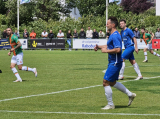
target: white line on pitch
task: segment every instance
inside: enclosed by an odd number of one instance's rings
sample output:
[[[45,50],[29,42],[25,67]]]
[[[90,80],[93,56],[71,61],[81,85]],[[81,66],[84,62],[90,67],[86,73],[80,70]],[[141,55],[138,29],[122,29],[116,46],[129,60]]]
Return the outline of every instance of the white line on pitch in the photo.
[[[14,111],[4,110],[0,110],[0,112],[7,113],[9,112],[14,113],[31,113],[46,114],[81,114],[85,115],[83,114],[88,115],[126,115],[133,116],[131,115],[140,116],[160,116],[160,114],[138,114],[134,113],[136,114],[132,113],[95,113],[81,112],[53,112],[39,111]]]
[[[79,90],[92,88],[101,86],[103,85],[94,85],[96,86],[92,86],[80,88],[73,89],[60,91],[48,93],[40,94],[26,96],[13,98],[0,100],[0,102],[2,102],[14,100],[26,98],[32,97],[36,97],[48,95],[61,93],[66,92]],[[160,76],[155,76],[157,77],[144,77],[144,79],[151,79],[160,77]],[[124,81],[120,82],[122,83],[134,81],[136,80],[126,80],[128,81]],[[128,75],[127,77],[129,77]]]
[[[92,88],[100,86],[103,86],[101,85],[94,85],[96,86],[91,86],[87,87],[79,88],[67,90],[59,91],[49,93],[39,94],[26,96],[13,98],[8,99],[0,100],[0,102],[13,100],[27,98],[32,97],[36,97],[41,96],[54,94],[66,92],[72,91],[85,89]]]

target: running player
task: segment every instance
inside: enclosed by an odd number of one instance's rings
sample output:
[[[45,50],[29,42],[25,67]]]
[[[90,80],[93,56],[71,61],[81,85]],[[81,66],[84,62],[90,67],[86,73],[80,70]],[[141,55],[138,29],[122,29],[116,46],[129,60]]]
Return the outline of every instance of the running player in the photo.
[[[128,95],[129,99],[128,107],[129,106],[130,106],[133,100],[136,96],[136,94],[131,92],[122,84],[118,82],[115,82],[118,80],[119,72],[122,66],[122,60],[121,56],[122,52],[122,42],[121,37],[116,28],[118,26],[118,22],[117,18],[113,17],[110,17],[108,21],[107,20],[107,25],[106,25],[108,29],[111,33],[111,34],[107,43],[107,45],[100,46],[96,45],[94,48],[95,52],[96,51],[99,49],[101,49],[101,52],[104,53],[108,53],[108,60],[109,62],[107,70],[104,76],[103,83],[104,88],[106,97],[108,102],[108,106],[107,104],[104,108],[101,109],[107,110],[110,109],[114,109],[115,107],[112,98],[112,91],[111,86],[115,87],[116,88],[124,93]]]
[[[11,68],[17,79],[18,80],[13,81],[16,82],[22,82],[22,80],[19,74],[18,73],[17,69],[14,67],[17,65],[19,70],[30,71],[32,71],[35,75],[37,78],[37,72],[36,68],[30,68],[26,66],[22,66],[23,64],[23,56],[22,47],[20,41],[19,41],[17,36],[13,34],[12,35],[12,30],[11,28],[7,28],[7,34],[9,38],[8,39],[9,44],[10,42],[11,48],[11,49],[9,53],[8,54],[10,57],[11,53],[12,52],[13,52],[13,56],[12,56],[10,68]]]
[[[121,21],[120,19],[120,27],[122,28],[121,35],[122,39],[124,43],[125,49],[122,55],[123,60],[123,64],[121,69],[120,72],[119,79],[122,80],[123,80],[124,76],[123,77],[125,66],[125,60],[128,60],[128,58],[130,62],[133,66],[135,70],[138,75],[138,77],[134,80],[138,80],[143,79],[143,78],[140,71],[139,67],[135,60],[133,52],[134,52],[134,49],[137,54],[138,54],[137,40],[136,39],[134,34],[131,29],[127,28],[126,26],[126,22],[123,18]],[[135,43],[135,48],[134,46]]]
[[[142,33],[140,37],[140,39],[141,37],[140,42],[142,42],[142,38],[146,44],[146,48],[144,48],[144,52],[145,60],[142,62],[148,62],[147,55],[147,51],[148,49],[150,53],[156,56],[160,57],[160,55],[153,51],[152,46],[152,41],[154,37],[147,33],[145,33],[145,28],[141,28],[141,33]]]

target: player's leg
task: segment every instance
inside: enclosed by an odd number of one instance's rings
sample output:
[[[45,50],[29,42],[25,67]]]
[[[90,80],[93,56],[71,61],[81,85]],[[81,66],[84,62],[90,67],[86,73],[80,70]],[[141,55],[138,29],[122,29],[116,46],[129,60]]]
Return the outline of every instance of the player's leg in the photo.
[[[106,110],[109,109],[114,109],[115,107],[113,103],[112,96],[112,90],[110,84],[110,82],[105,79],[103,81],[104,91],[105,89],[105,95],[108,102],[108,104],[103,108],[101,108]]]
[[[154,52],[152,48],[152,44],[149,44],[149,52],[154,55],[160,57],[160,55],[158,53]]]
[[[138,76],[135,80],[138,80],[143,79],[141,72],[138,65],[135,60],[134,58],[134,54],[130,59],[130,63],[133,65],[134,69],[136,72]]]
[[[124,93],[129,97],[129,101],[128,105],[129,107],[136,96],[136,94],[131,92],[131,91],[128,90],[124,85],[119,82],[116,82],[115,85],[112,86],[116,88],[119,90]]]
[[[126,94],[127,94],[128,98],[129,96],[129,101],[128,106],[130,106],[133,100],[136,95],[137,94],[135,94],[131,92],[122,84],[118,82],[116,82],[116,81],[118,78],[119,72],[121,68],[122,65],[118,65],[114,67],[114,71],[115,71],[114,75],[112,75],[112,79],[117,79],[114,81],[111,80],[110,85],[111,86],[115,87],[116,88],[122,92]]]
[[[104,76],[103,84],[105,92],[106,100],[107,98],[108,104],[103,108],[101,108],[106,110],[109,109],[114,109],[115,107],[113,103],[112,96],[112,90],[110,84],[110,83],[116,81],[112,78],[115,78],[112,76],[114,76],[116,72],[115,67],[114,65],[109,64],[106,72]],[[118,81],[118,76],[119,74],[117,75],[117,79]],[[122,63],[121,65],[120,69],[122,67]],[[119,73],[119,71],[117,72]]]
[[[33,72],[35,75],[36,78],[37,76],[37,72],[36,68],[32,68],[25,66],[21,66],[23,67],[18,70],[20,70]]]
[[[133,100],[136,96],[136,95],[137,94],[133,93],[127,89],[124,85],[119,82],[114,81],[116,82],[112,82],[111,81],[110,86],[112,86],[116,88],[122,92],[126,94],[127,94],[128,98],[129,96],[129,101],[128,106],[130,106]],[[120,65],[116,67],[117,68],[113,70],[117,70],[116,71],[112,78],[116,79],[117,81],[119,72],[121,66]]]
[[[144,47],[144,52],[145,60],[142,62],[148,62],[147,55],[147,51],[149,47],[149,45],[148,43],[145,49]]]
[[[22,80],[16,68],[15,67],[17,63],[16,57],[18,56],[12,56],[11,60],[11,64],[10,67],[15,76],[16,76],[17,80],[13,81],[16,82],[22,82]]]
[[[120,71],[119,78],[119,80],[123,80],[124,78],[123,73],[124,75],[125,65],[125,59],[123,59],[122,67]]]
[[[121,80],[123,80],[124,76],[123,77],[125,66],[125,62],[124,61],[130,58],[133,54],[134,50],[134,46],[129,46],[131,47],[126,48],[123,53],[122,55],[123,61],[122,67],[120,71],[119,78]]]
[[[23,53],[21,53],[17,55],[17,61],[18,69],[24,71],[30,71],[34,73],[37,78],[37,72],[36,68],[32,68],[25,66],[23,66]]]

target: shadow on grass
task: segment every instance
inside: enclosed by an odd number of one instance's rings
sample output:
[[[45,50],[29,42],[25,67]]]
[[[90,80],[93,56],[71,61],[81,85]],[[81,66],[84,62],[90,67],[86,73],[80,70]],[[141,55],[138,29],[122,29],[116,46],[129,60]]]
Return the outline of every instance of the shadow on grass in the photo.
[[[22,82],[37,82],[39,80],[22,80]]]
[[[80,68],[76,69],[72,69],[75,70],[101,70],[102,72],[102,68]]]
[[[135,108],[137,107],[128,106],[124,105],[126,106],[122,105],[116,105],[115,108]]]
[[[115,108],[138,108],[136,107],[129,106],[123,105],[115,105]],[[101,106],[102,108],[106,106]]]

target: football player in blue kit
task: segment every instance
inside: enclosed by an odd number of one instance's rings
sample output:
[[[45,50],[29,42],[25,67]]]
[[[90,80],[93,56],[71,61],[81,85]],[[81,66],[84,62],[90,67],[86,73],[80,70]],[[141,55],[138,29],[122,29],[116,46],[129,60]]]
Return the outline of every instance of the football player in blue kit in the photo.
[[[139,67],[135,60],[134,56],[133,52],[134,54],[134,49],[137,54],[138,54],[137,40],[136,39],[134,34],[131,29],[127,28],[126,26],[126,22],[123,18],[121,21],[120,19],[120,26],[122,29],[121,33],[122,41],[123,39],[125,49],[122,55],[123,62],[122,67],[120,71],[119,79],[122,80],[123,80],[124,76],[123,77],[125,66],[125,60],[128,60],[128,58],[130,62],[133,66],[135,70],[138,75],[138,77],[134,80],[138,80],[143,79],[143,78],[140,71]],[[135,44],[135,48],[134,46]]]
[[[112,91],[111,86],[115,87],[116,88],[124,93],[129,96],[129,101],[128,106],[130,106],[133,100],[136,96],[136,94],[129,91],[124,85],[119,82],[117,82],[119,74],[119,72],[122,66],[122,61],[123,61],[121,56],[122,52],[122,41],[121,37],[116,28],[118,26],[118,22],[117,18],[113,17],[110,17],[108,21],[107,20],[107,25],[106,25],[108,29],[111,33],[111,34],[108,41],[106,45],[100,46],[96,45],[94,48],[95,52],[96,51],[99,49],[101,49],[101,52],[104,53],[108,53],[108,58],[109,64],[108,62],[108,67],[104,76],[103,83],[104,88],[106,97],[108,102],[108,104],[103,108],[102,109],[106,110],[110,109],[114,109],[115,107],[112,98]]]

